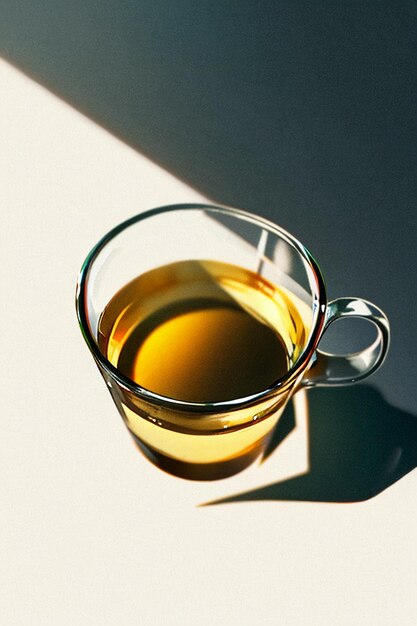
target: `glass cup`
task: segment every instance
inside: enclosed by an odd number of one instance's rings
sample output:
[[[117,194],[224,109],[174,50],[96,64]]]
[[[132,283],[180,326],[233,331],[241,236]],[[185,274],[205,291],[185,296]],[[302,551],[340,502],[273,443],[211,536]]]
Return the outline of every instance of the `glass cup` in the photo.
[[[183,204],[157,208],[134,216],[113,229],[96,244],[87,257],[81,269],[77,286],[76,307],[82,333],[126,425],[140,449],[154,464],[172,474],[190,479],[207,480],[223,478],[244,469],[264,450],[289,399],[299,388],[351,384],[370,376],[382,363],[389,347],[389,324],[386,316],[378,307],[360,298],[341,298],[328,302],[323,278],[318,265],[307,249],[291,235],[270,221],[241,210],[204,204]],[[132,281],[161,267],[174,268],[191,260],[200,268],[213,267],[237,268],[246,275],[259,277],[247,303],[244,288],[239,296],[241,310],[259,306],[265,321],[273,327],[279,324],[281,339],[287,354],[286,370],[265,386],[236,397],[203,400],[172,397],[142,386],[129,377],[103,347],[100,326],[104,311],[113,297]],[[363,318],[376,327],[376,338],[365,350],[345,355],[327,354],[318,348],[321,337],[332,322],[349,317]],[[265,365],[262,352],[255,363],[260,373]],[[157,353],[151,355],[157,367],[165,355]],[[222,295],[229,290],[226,283],[216,287]],[[219,364],[225,355],[219,350]],[[225,297],[236,298],[234,293]]]

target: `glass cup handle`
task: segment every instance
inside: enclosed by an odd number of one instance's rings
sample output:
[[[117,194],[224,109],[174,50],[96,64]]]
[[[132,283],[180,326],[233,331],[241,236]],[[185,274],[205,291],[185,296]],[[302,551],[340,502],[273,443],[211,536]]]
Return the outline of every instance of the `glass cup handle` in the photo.
[[[334,321],[349,317],[361,318],[369,321],[377,327],[377,337],[373,343],[361,351],[344,355],[338,355],[327,353],[317,349],[313,358],[313,363],[300,384],[304,387],[348,385],[364,379],[377,370],[384,360],[389,347],[390,337],[390,331],[388,319],[380,309],[370,302],[357,298],[339,298],[330,302],[327,308],[324,332]]]

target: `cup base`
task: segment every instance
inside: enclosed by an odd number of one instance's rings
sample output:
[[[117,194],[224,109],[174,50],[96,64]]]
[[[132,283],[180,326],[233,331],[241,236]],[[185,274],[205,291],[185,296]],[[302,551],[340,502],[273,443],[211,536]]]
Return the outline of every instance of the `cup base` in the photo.
[[[246,450],[244,454],[222,461],[211,463],[193,463],[181,461],[167,456],[156,450],[143,442],[131,432],[130,433],[133,439],[139,449],[145,457],[160,469],[170,474],[184,479],[198,481],[211,481],[226,478],[238,473],[250,465],[260,454],[264,448],[264,442],[259,442],[248,451]]]

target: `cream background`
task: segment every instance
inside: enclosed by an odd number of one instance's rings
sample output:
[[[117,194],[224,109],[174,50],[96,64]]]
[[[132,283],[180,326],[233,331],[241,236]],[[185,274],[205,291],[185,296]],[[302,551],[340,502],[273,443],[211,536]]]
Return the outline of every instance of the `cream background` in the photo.
[[[75,277],[85,256],[98,237],[131,214],[162,204],[198,200],[202,197],[5,63],[0,61],[0,138],[1,274],[3,301],[1,312],[3,368],[0,380],[2,403],[0,447],[0,620],[7,625],[219,624],[352,625],[416,624],[416,472],[410,473],[378,496],[360,504],[334,504],[287,502],[238,503],[200,508],[202,502],[307,471],[308,465],[306,442],[308,422],[302,395],[297,400],[297,427],[267,463],[225,481],[201,485],[170,478],[157,470],[138,454],[121,422],[82,339],[74,313]]]

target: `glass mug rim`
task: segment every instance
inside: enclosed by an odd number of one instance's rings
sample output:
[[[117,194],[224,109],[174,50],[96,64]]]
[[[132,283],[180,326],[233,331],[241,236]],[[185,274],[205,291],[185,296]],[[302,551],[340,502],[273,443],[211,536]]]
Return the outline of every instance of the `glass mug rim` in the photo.
[[[95,359],[108,374],[124,389],[147,402],[167,407],[177,411],[203,413],[234,411],[270,398],[283,388],[296,380],[308,365],[315,352],[325,326],[327,303],[325,282],[318,263],[308,249],[297,239],[284,229],[267,219],[244,210],[222,205],[199,203],[186,203],[161,206],[135,215],[122,222],[105,234],[93,247],[88,254],[79,273],[76,290],[76,308],[78,320],[84,338]],[[307,269],[314,281],[316,306],[313,319],[313,326],[306,345],[294,365],[281,377],[265,389],[247,396],[224,401],[206,402],[183,401],[156,393],[139,385],[120,372],[101,352],[90,329],[86,307],[89,274],[95,260],[108,243],[126,229],[146,219],[165,213],[186,210],[197,210],[222,214],[238,218],[263,228],[285,241],[303,258],[307,265]]]

